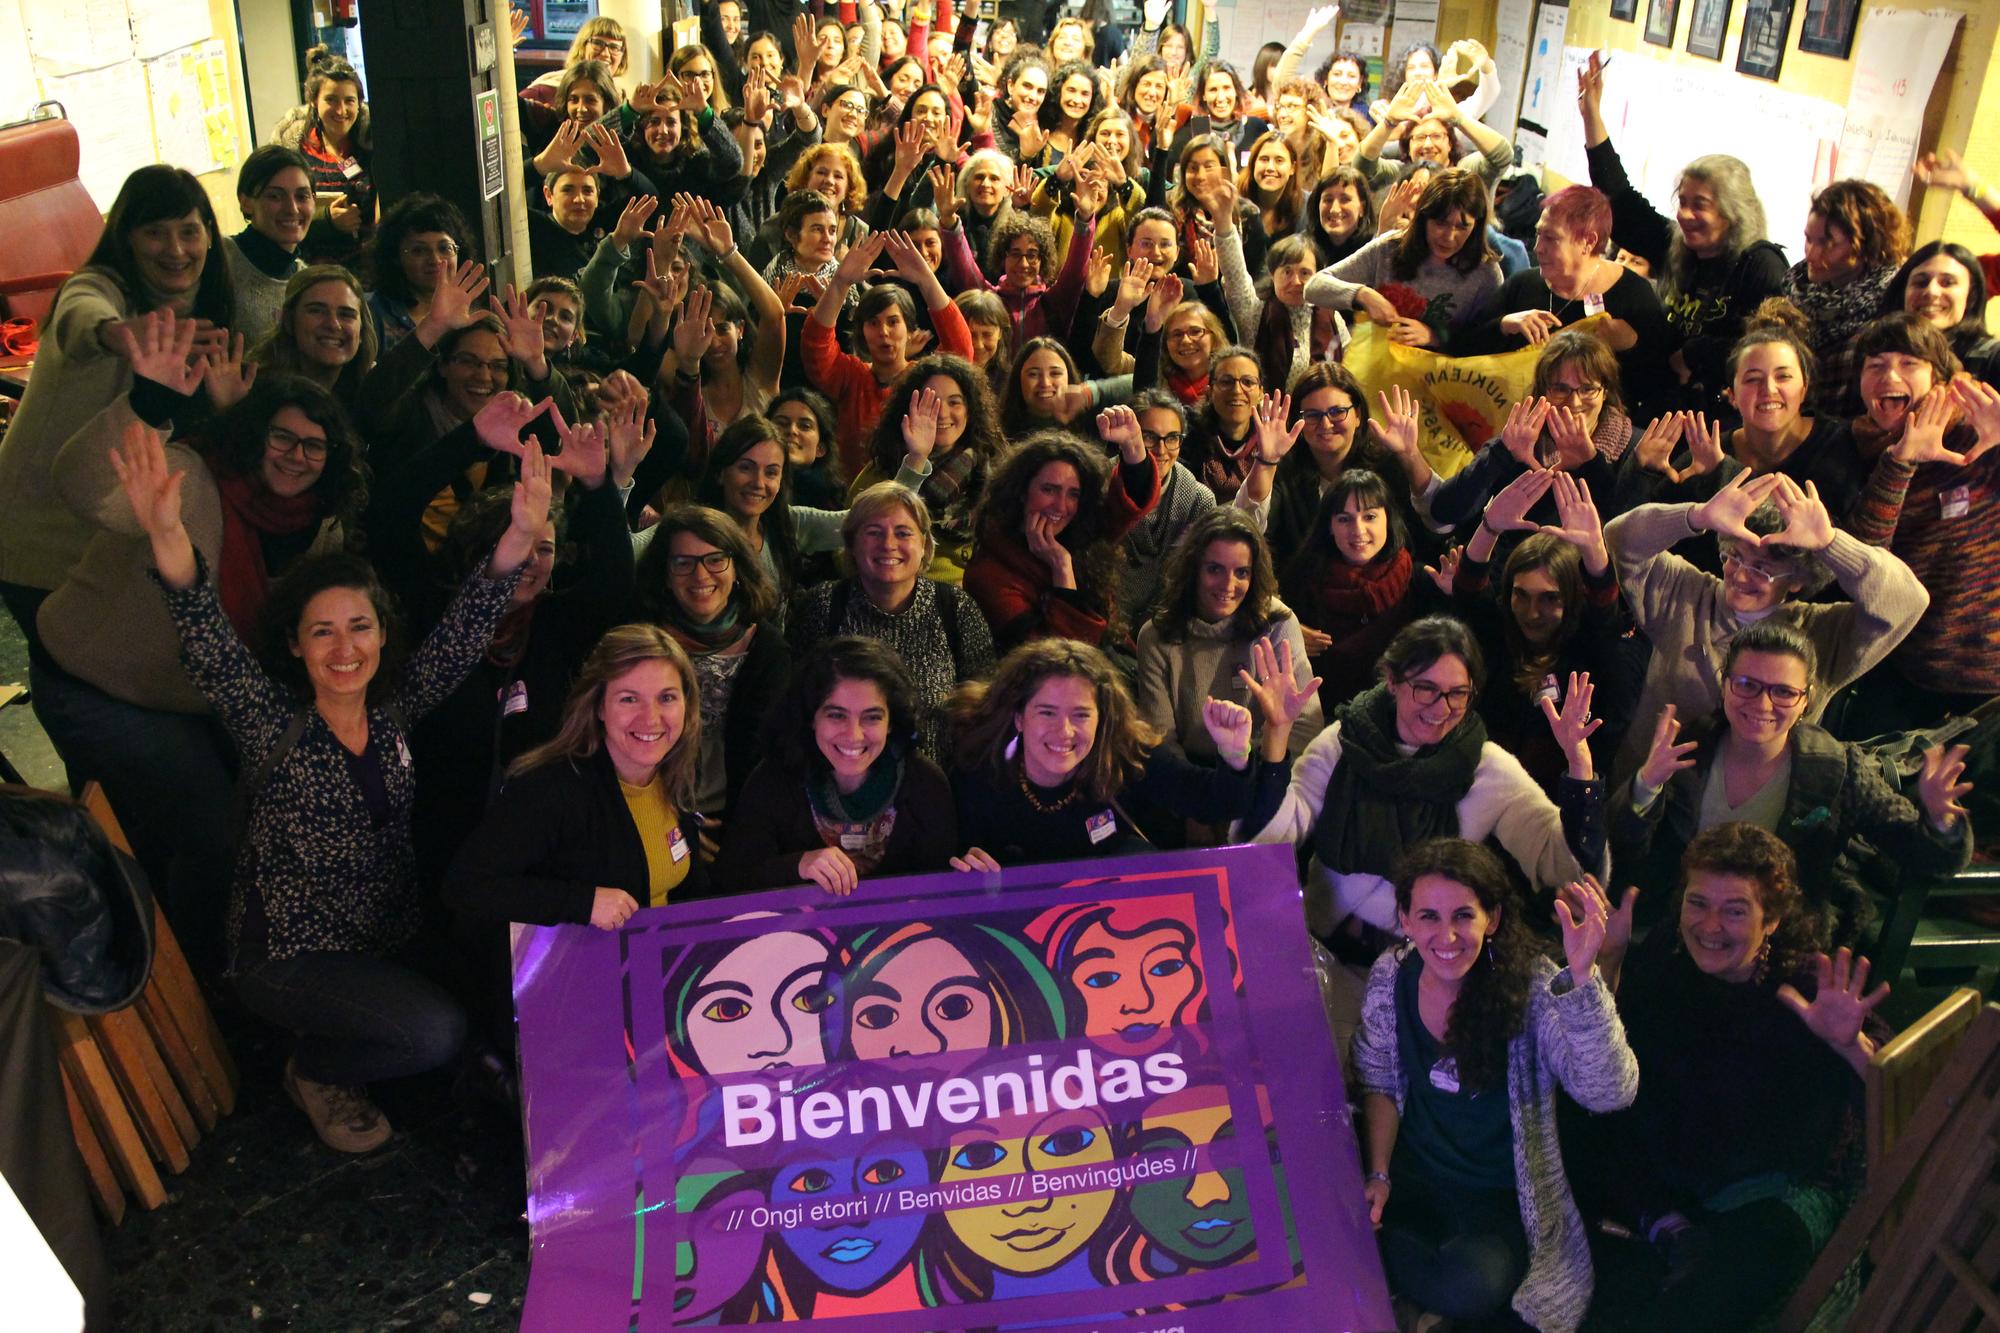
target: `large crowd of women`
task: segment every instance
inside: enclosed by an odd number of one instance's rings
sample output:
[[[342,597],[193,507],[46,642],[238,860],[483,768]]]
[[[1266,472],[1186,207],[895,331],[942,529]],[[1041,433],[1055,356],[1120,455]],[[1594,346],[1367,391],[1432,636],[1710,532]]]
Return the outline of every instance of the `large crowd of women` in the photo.
[[[1375,90],[1367,58],[1325,46],[1331,7],[1240,71],[1153,0],[1140,26],[916,0],[807,14],[718,0],[652,83],[627,68],[642,35],[599,17],[520,99],[532,247],[498,286],[453,202],[376,188],[367,100],[354,67],[316,51],[302,106],[241,166],[234,236],[186,171],[151,165],[125,182],[90,261],[63,286],[1,456],[0,595],[30,641],[34,709],[75,779],[102,783],[192,957],[295,1041],[284,1085],[330,1146],[366,1152],[391,1134],[366,1085],[465,1059],[512,1060],[505,922],[618,926],[641,908],[806,882],[843,895],[866,879],[1249,841],[1297,848],[1306,932],[1367,979],[1351,1061],[1370,1208],[1398,1299],[1472,1327],[1578,1328],[1594,1305],[1656,1328],[1742,1327],[1783,1298],[1856,1185],[1852,1135],[1882,987],[1866,984],[1885,856],[1908,876],[1951,873],[1970,857],[1990,753],[1926,742],[2000,696],[2000,349],[1983,328],[2000,257],[1924,244],[1880,187],[1841,179],[1815,194],[1803,237],[1770,237],[1749,170],[1724,154],[1689,161],[1665,216],[1628,181],[1597,108],[1610,71],[1593,58],[1577,88],[1591,180],[1540,195],[1480,116],[1498,88],[1477,42],[1394,52]],[[1361,322],[1444,355],[1537,348],[1532,389],[1456,476],[1433,473],[1410,396],[1358,383],[1341,358]],[[1947,153],[1918,173],[2000,215],[1979,178]],[[1604,1221],[1635,1238],[1608,1266]]]

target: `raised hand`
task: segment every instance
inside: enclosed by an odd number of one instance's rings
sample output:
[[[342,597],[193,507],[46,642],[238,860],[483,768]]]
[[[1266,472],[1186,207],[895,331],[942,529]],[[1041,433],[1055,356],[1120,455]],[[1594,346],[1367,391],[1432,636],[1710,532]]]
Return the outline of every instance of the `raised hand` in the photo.
[[[257,376],[257,366],[245,361],[245,340],[242,334],[234,334],[222,351],[210,353],[203,357],[204,365],[201,378],[205,381],[211,405],[219,412],[227,410],[247,396]]]
[[[584,129],[575,122],[565,119],[558,126],[549,144],[532,160],[536,171],[545,178],[554,176],[574,165],[575,159],[584,145]]]
[[[1253,437],[1256,461],[1267,466],[1275,467],[1297,442],[1304,428],[1303,418],[1287,427],[1292,401],[1288,394],[1278,391],[1266,396],[1255,408],[1253,414]]]
[[[207,360],[193,356],[196,326],[193,319],[177,318],[171,309],[161,308],[117,324],[108,332],[115,349],[130,363],[133,373],[184,396],[193,394],[202,381]]]
[[[441,275],[432,294],[431,301],[423,321],[434,333],[427,347],[446,333],[467,327],[480,316],[475,304],[488,290],[490,282],[482,264],[468,260]]]
[[[520,458],[528,446],[522,439],[522,430],[545,410],[550,412],[560,434],[567,424],[550,396],[533,403],[523,395],[510,391],[503,391],[491,397],[472,419],[476,433],[485,447]]]
[[[1581,467],[1596,456],[1596,447],[1583,412],[1564,406],[1555,406],[1550,412],[1547,425],[1548,434],[1555,451],[1554,466],[1569,469]]]
[[[1136,413],[1130,406],[1118,405],[1100,411],[1096,424],[1100,438],[1116,447],[1125,463],[1136,463],[1146,456],[1146,450]]]
[[[495,548],[489,567],[495,576],[511,573],[526,562],[547,527],[553,492],[551,464],[537,443],[531,440],[526,443],[519,457],[519,479],[514,483],[510,512],[510,524]]]
[[[1600,573],[1609,563],[1600,516],[1585,482],[1571,473],[1557,471],[1548,474],[1551,478],[1550,488],[1558,511],[1558,524],[1544,525],[1542,529],[1579,548],[1589,566]]]
[[[585,133],[585,139],[597,157],[596,173],[607,178],[622,180],[629,177],[632,171],[623,142],[606,124],[598,123],[590,126]]]
[[[933,336],[930,330],[918,329],[907,330],[905,344],[905,360],[914,361],[920,359],[924,351],[931,343]]]
[[[691,219],[686,233],[717,257],[726,257],[735,251],[733,230],[725,212],[706,197],[690,196],[676,196],[676,208],[680,208],[681,200],[685,198]]]
[[[1098,171],[1091,171],[1081,175],[1072,192],[1072,200],[1078,221],[1095,217],[1105,206],[1108,200],[1109,186],[1103,174]]]
[[[1682,479],[1682,474],[1672,465],[1671,460],[1676,444],[1684,436],[1684,412],[1670,412],[1649,422],[1633,446],[1635,458],[1640,467],[1657,473],[1676,483]]]
[[[1404,386],[1397,385],[1388,390],[1378,391],[1379,415],[1370,419],[1370,429],[1375,438],[1399,458],[1406,459],[1419,451],[1419,411],[1415,400]]]
[[[688,292],[672,336],[672,345],[682,371],[697,367],[714,341],[716,329],[712,316],[713,297],[709,288],[696,286]]]
[[[1204,727],[1224,762],[1239,771],[1246,766],[1250,755],[1253,718],[1248,708],[1230,701],[1209,697],[1202,706]]]
[[[1973,463],[2000,442],[2000,391],[1967,374],[1961,374],[1951,382],[1950,390],[1960,409],[1971,422],[1977,435],[1977,443],[1963,454],[1965,465]]]
[[[1251,642],[1251,669],[1238,669],[1237,677],[1263,720],[1266,736],[1288,737],[1292,726],[1316,696],[1322,681],[1316,676],[1303,683],[1297,679],[1293,650],[1289,640],[1280,640],[1274,649],[1269,637],[1260,636]]]
[[[121,444],[110,451],[110,462],[141,531],[156,541],[182,528],[181,487],[185,472],[169,469],[165,454],[163,435],[141,422],[131,421],[124,426]]]
[[[1462,547],[1455,544],[1446,549],[1441,555],[1437,566],[1425,565],[1424,570],[1441,593],[1448,597],[1454,595],[1456,578],[1462,563],[1464,552]]]
[[[1810,1030],[1859,1071],[1865,1067],[1874,1048],[1861,1032],[1866,1019],[1890,993],[1888,983],[1879,984],[1873,991],[1865,991],[1870,965],[1868,958],[1854,955],[1850,949],[1842,946],[1831,958],[1820,953],[1815,961],[1816,987],[1814,998],[1807,1000],[1790,982],[1779,986],[1776,997],[1796,1013]]]
[[[1039,156],[1046,144],[1046,134],[1033,112],[1017,111],[1010,121],[1009,127],[1016,135],[1021,156],[1030,159]]]
[[[858,883],[858,871],[851,858],[842,849],[835,847],[822,847],[804,854],[799,860],[799,873],[802,880],[814,883],[828,893],[838,897],[851,895]]]
[[[1890,452],[1898,461],[1914,465],[1931,462],[1942,462],[1962,467],[1968,456],[1946,449],[1943,439],[1952,423],[1958,395],[1955,389],[1939,386],[1924,395],[1910,411],[1901,438],[1890,447]]]
[[[657,424],[648,413],[648,393],[629,372],[620,370],[607,377],[599,392],[602,400],[611,481],[621,488],[630,483],[638,467],[656,442]]]
[[[1697,748],[1696,741],[1679,742],[1680,727],[1674,704],[1668,704],[1661,709],[1647,755],[1635,776],[1637,784],[1654,791],[1663,790],[1675,773],[1695,766],[1694,752]]]
[[[1538,704],[1559,748],[1568,762],[1571,777],[1586,781],[1595,776],[1593,760],[1587,741],[1603,726],[1603,719],[1591,717],[1591,706],[1594,688],[1587,672],[1571,672],[1560,711],[1545,693],[1538,697]]]
[[[1178,276],[1170,271],[1160,274],[1147,301],[1146,327],[1149,332],[1159,332],[1167,315],[1181,303],[1184,293],[1184,285]]]
[[[933,390],[925,386],[912,396],[901,424],[902,435],[907,454],[920,463],[928,460],[935,447],[938,422],[941,406],[941,397]]]
[[[823,287],[814,276],[795,270],[781,279],[777,291],[782,307],[789,313],[806,313],[823,292]]]
[[[1947,148],[1925,154],[1912,164],[1913,173],[1917,180],[1929,187],[1969,193],[1977,184],[1974,172],[1965,166],[1959,153]]]
[[[1604,85],[1603,62],[1600,53],[1593,51],[1584,66],[1577,71],[1577,93],[1579,106],[1587,116],[1595,115],[1601,106]]]
[[[1238,191],[1234,180],[1225,172],[1219,174],[1206,199],[1200,201],[1208,211],[1214,223],[1217,235],[1227,235],[1236,228],[1236,207]]]
[[[614,244],[622,251],[628,252],[645,235],[645,223],[659,207],[659,201],[656,196],[635,196],[626,203],[613,230]]]
[[[956,170],[950,164],[940,164],[927,174],[941,230],[948,233],[957,223],[958,200],[955,194]]]
[[[903,179],[914,173],[927,151],[926,133],[924,125],[916,119],[910,119],[897,129],[894,136],[893,157],[893,176]]]
[[[1209,285],[1217,281],[1219,274],[1219,257],[1215,244],[1206,236],[1196,235],[1189,246],[1191,277],[1197,286]]]
[[[1677,480],[1684,481],[1707,474],[1720,466],[1724,456],[1721,420],[1710,422],[1703,412],[1687,412],[1682,414],[1683,436],[1690,453],[1690,463],[1686,469],[1677,474]]]
[[[1785,524],[1780,531],[1762,536],[1759,545],[1819,551],[1832,543],[1835,525],[1820,497],[1815,483],[1809,480],[1803,491],[1791,478],[1779,473],[1779,481],[1772,498]]]
[[[802,78],[810,80],[818,56],[815,18],[809,13],[803,13],[793,19],[792,32],[797,74]]]
[[[1606,941],[1611,913],[1608,898],[1595,878],[1587,875],[1580,880],[1573,881],[1559,890],[1555,903],[1555,915],[1562,934],[1565,959],[1572,983],[1580,986],[1587,980]]]
[[[771,102],[769,85],[762,67],[754,66],[746,72],[743,90],[743,117],[746,122],[761,125],[767,124]]]
[[[1032,166],[1021,165],[1017,167],[1012,186],[1012,200],[1016,208],[1026,208],[1031,201],[1033,192],[1039,181],[1039,175]]]
[[[1963,780],[1970,746],[1960,744],[1949,747],[1935,746],[1925,751],[1917,788],[1920,803],[1933,826],[1943,832],[1956,828],[1959,820],[1970,817],[1961,800],[1973,790],[1972,784]]]
[[[888,244],[889,233],[877,231],[870,234],[851,247],[838,263],[832,286],[842,289],[862,281],[870,272]]]
[[[532,311],[524,294],[509,286],[503,293],[499,311],[503,324],[502,343],[509,357],[521,364],[533,380],[546,379],[547,371],[544,325],[540,317]]]
[[[1125,269],[1121,274],[1112,306],[1113,311],[1121,317],[1129,317],[1130,313],[1146,300],[1152,289],[1153,263],[1148,258],[1129,259]]]
[[[1481,522],[1488,530],[1496,534],[1509,531],[1535,532],[1540,530],[1540,525],[1528,519],[1527,514],[1551,489],[1558,474],[1552,471],[1529,471],[1520,474],[1491,497],[1487,504]]]
[[[589,924],[597,929],[609,931],[619,929],[638,909],[637,903],[626,891],[614,888],[598,887],[594,892]]]
[[[595,489],[603,484],[608,465],[606,431],[604,426],[586,421],[572,428],[564,423],[557,428],[562,450],[550,461],[553,468],[565,472],[586,489]]]
[[[1732,538],[1752,547],[1761,545],[1761,538],[1747,527],[1747,517],[1776,493],[1782,474],[1772,473],[1754,479],[1747,470],[1739,473],[1713,495],[1690,512],[1688,520],[1693,529],[1713,531],[1720,537]]]
[[[1413,215],[1422,188],[1416,176],[1410,176],[1392,185],[1387,192],[1378,210],[1377,235],[1385,235],[1404,229]]]
[[[1172,0],[1144,0],[1143,10],[1145,27],[1150,30],[1162,28],[1172,8]]]
[[[1502,444],[1513,458],[1523,466],[1532,470],[1540,470],[1544,465],[1539,454],[1539,442],[1553,409],[1546,398],[1533,398],[1511,404],[1501,435]]]

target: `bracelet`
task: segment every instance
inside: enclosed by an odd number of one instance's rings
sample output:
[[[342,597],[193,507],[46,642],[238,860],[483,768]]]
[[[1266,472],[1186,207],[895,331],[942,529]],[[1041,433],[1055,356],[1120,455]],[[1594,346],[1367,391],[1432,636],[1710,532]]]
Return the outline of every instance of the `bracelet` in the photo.
[[[1279,465],[1280,460],[1270,459],[1265,458],[1260,454],[1253,456],[1253,466],[1261,466],[1275,468]]]
[[[1393,1184],[1388,1174],[1378,1171],[1370,1171],[1365,1176],[1365,1182],[1378,1182],[1388,1185]]]
[[[1488,522],[1483,511],[1479,523],[1479,528],[1491,536],[1497,541],[1501,536],[1500,532],[1492,527]]]

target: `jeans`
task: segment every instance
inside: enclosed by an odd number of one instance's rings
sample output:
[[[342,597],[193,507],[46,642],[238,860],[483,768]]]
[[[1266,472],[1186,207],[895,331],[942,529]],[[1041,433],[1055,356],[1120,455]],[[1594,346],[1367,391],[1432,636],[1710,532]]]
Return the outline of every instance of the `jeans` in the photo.
[[[246,1007],[263,1019],[298,1035],[293,1064],[298,1076],[317,1083],[353,1086],[420,1073],[446,1064],[461,1050],[467,1031],[466,1013],[452,994],[413,964],[428,951],[420,944],[392,959],[357,953],[316,952],[258,964],[238,974],[238,992]]]
[[[1429,1311],[1451,1319],[1500,1328],[1521,1326],[1509,1308],[1512,1296],[1527,1271],[1529,1247],[1520,1219],[1518,1199],[1512,1191],[1434,1191],[1413,1169],[1397,1171],[1377,1236],[1390,1289]]]
[[[192,965],[206,976],[219,973],[224,956],[223,935],[234,860],[230,823],[234,797],[234,749],[213,717],[148,709],[120,700],[43,659],[31,661],[30,674],[34,711],[76,784],[96,779],[101,785]]]

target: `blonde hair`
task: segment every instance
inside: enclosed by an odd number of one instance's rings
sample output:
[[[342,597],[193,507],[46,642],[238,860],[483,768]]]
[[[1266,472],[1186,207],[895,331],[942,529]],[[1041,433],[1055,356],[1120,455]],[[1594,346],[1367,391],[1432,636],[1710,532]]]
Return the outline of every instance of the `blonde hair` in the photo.
[[[926,504],[915,491],[893,481],[883,481],[871,485],[854,497],[842,522],[841,531],[843,545],[851,554],[856,539],[865,525],[896,509],[906,510],[922,537],[926,569],[935,553],[936,546],[932,523]]]
[[[588,43],[594,38],[616,39],[623,46],[612,74],[621,75],[629,69],[630,53],[630,40],[616,19],[603,16],[588,19],[578,30],[565,58],[565,67],[573,66],[586,59],[596,59],[587,54]]]
[[[561,760],[574,763],[594,757],[603,746],[603,731],[599,713],[608,684],[640,664],[665,660],[680,678],[684,696],[682,733],[658,769],[668,801],[680,812],[694,807],[696,766],[700,748],[699,684],[687,653],[668,631],[649,622],[617,626],[604,634],[579,670],[563,710],[556,736],[522,755],[507,768],[510,778]]]

